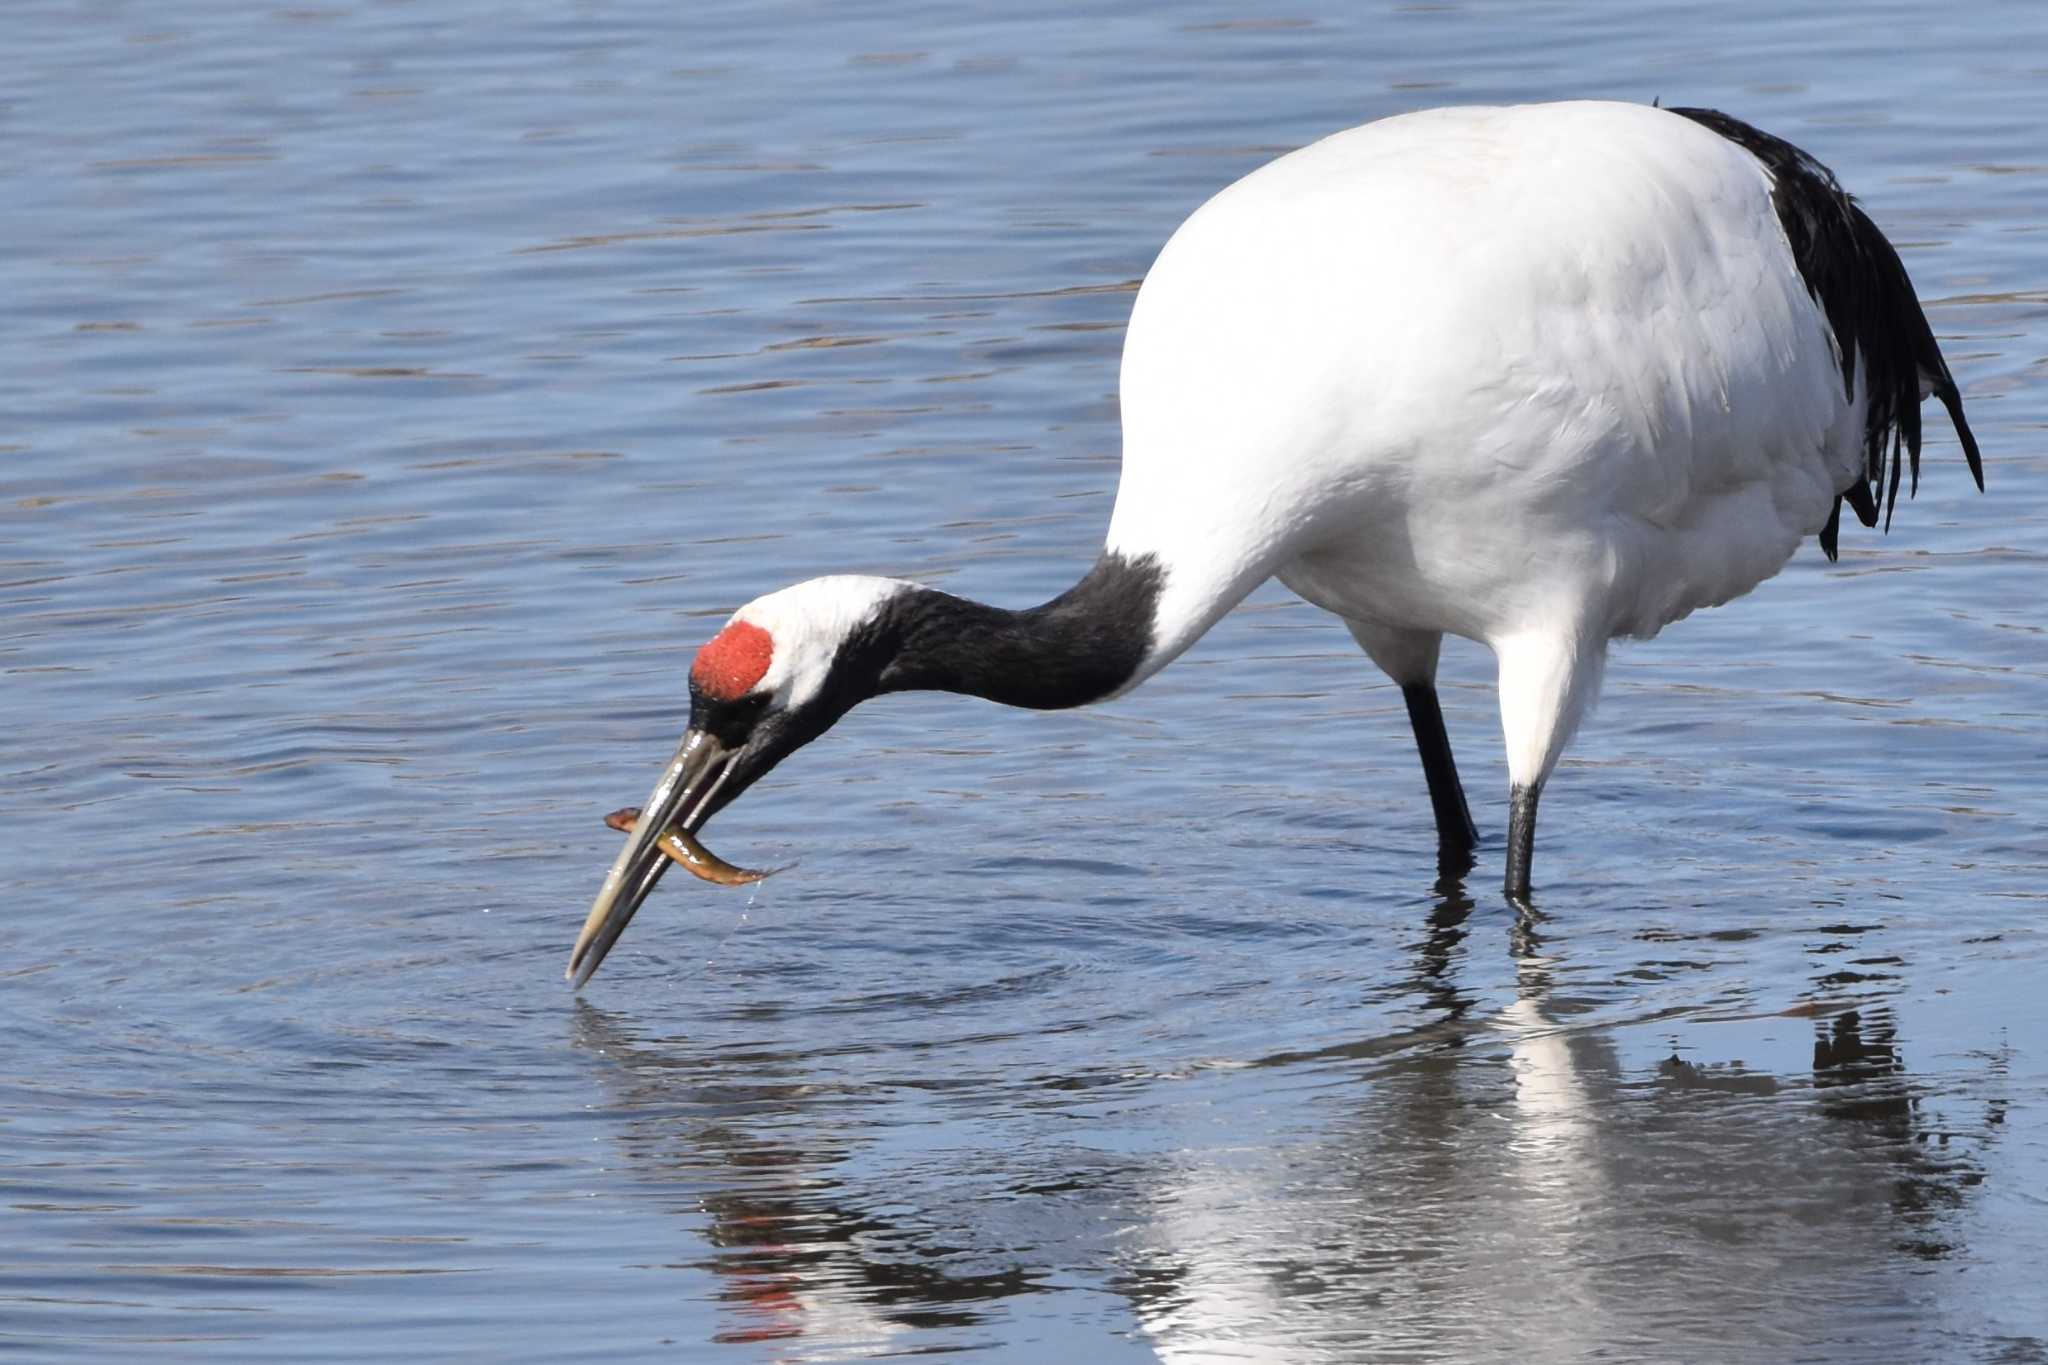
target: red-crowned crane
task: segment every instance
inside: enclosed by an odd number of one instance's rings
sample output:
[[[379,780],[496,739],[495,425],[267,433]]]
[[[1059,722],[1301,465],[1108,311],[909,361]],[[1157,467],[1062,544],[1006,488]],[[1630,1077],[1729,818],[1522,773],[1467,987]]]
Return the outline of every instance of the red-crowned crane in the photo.
[[[1649,636],[1696,609],[1730,601],[1776,573],[1809,534],[1833,557],[1844,502],[1867,527],[1894,505],[1903,467],[1918,477],[1921,400],[1943,402],[1980,489],[1981,462],[1954,383],[1896,252],[1825,167],[1792,145],[1715,111],[1579,102],[1410,113],[1336,134],[1265,165],[1214,196],[1172,235],[1137,294],[1122,360],[1122,477],[1102,556],[1076,586],[1038,607],[1006,610],[896,579],[838,576],[806,581],[747,603],[694,658],[687,732],[604,883],[568,964],[574,984],[586,982],[666,867],[658,837],[673,824],[690,833],[866,697],[933,688],[1030,708],[1074,707],[1125,693],[1165,666],[1269,577],[1340,617],[1371,659],[1403,689],[1443,847],[1469,851],[1476,839],[1434,689],[1443,634],[1484,642],[1494,653],[1510,783],[1505,891],[1527,898],[1539,793],[1598,688],[1610,639]]]

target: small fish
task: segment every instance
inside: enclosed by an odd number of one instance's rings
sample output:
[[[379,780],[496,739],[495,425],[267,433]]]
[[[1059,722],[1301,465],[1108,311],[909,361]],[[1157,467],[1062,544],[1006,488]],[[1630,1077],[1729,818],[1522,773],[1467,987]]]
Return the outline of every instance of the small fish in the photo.
[[[659,846],[666,855],[699,878],[722,886],[737,886],[757,882],[784,868],[761,870],[745,869],[728,862],[709,851],[689,832],[677,826],[672,826],[660,837]],[[604,818],[608,828],[631,834],[636,827],[642,811],[638,808],[628,807],[613,812]]]

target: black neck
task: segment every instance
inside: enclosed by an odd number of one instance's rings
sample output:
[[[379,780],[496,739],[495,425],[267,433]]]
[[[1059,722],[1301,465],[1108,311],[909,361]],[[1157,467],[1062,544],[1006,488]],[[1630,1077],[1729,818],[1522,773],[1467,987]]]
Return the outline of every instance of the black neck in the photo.
[[[1152,556],[1132,560],[1106,552],[1079,583],[1047,604],[1021,611],[1007,610],[920,587],[909,589],[884,606],[863,642],[879,669],[873,682],[876,693],[928,688],[972,695],[1007,705],[1037,709],[1061,709],[1096,701],[1122,688],[1136,673],[1152,643],[1155,613],[1164,573]]]

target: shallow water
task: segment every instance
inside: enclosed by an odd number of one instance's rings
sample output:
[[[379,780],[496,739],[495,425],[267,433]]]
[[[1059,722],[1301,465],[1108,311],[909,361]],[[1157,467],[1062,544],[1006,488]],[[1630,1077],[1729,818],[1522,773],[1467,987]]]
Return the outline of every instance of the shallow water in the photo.
[[[973,1349],[1016,1360],[2048,1359],[2048,1058],[2044,1058],[2044,626],[2048,9],[1914,6],[1334,6],[1268,19],[1212,4],[982,18],[948,8],[344,3],[271,11],[193,4],[15,4],[0,115],[0,451],[0,1023],[0,1351],[31,1358],[831,1359]],[[1976,496],[1939,421],[1921,491],[1888,538],[1848,527],[1839,566],[1811,548],[1755,595],[1616,655],[1603,702],[1546,797],[1539,917],[1519,921],[1498,897],[1503,774],[1486,656],[1446,653],[1446,710],[1487,844],[1470,878],[1442,880],[1400,701],[1331,619],[1268,588],[1153,684],[1106,708],[1045,716],[923,695],[874,702],[719,819],[718,849],[802,867],[748,892],[667,883],[580,1001],[561,989],[560,964],[617,840],[599,817],[644,793],[681,726],[687,653],[741,600],[824,570],[902,573],[1016,605],[1065,587],[1098,546],[1116,476],[1115,363],[1131,292],[1166,233],[1209,193],[1276,152],[1364,119],[1429,104],[1585,94],[1725,106],[1829,161],[1903,248],[1986,447],[1991,493]]]

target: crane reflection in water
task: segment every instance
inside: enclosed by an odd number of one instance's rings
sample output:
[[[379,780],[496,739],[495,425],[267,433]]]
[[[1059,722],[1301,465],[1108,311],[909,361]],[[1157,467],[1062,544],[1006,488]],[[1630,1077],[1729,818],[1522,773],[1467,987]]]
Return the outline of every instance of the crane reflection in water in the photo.
[[[1326,1048],[1150,1071],[1106,1063],[1102,1073],[1031,1077],[949,1077],[941,1061],[865,1047],[847,1020],[814,1029],[796,1006],[759,1002],[756,1045],[703,1044],[579,1003],[574,1036],[615,1101],[609,1118],[630,1179],[693,1226],[677,1237],[719,1281],[725,1340],[787,1340],[792,1351],[834,1355],[1006,1339],[1033,1296],[1109,1290],[1124,1307],[1102,1325],[1166,1359],[1325,1360],[1332,1351],[1396,1358],[1402,1349],[1528,1358],[1643,1337],[1711,1352],[1813,1340],[1815,1303],[1861,1304],[1905,1334],[1924,1293],[1913,1267],[1962,1251],[1961,1220],[2003,1119],[2000,1057],[1990,1053],[1937,1081],[1916,1079],[1883,981],[1852,997],[1829,985],[1839,938],[1816,942],[1813,998],[1778,1017],[1814,1036],[1810,1074],[1711,1059],[1718,1018],[1614,1021],[1609,1004],[1570,986],[1569,945],[1532,914],[1512,934],[1512,991],[1466,984],[1475,902],[1453,870],[1441,881],[1394,986],[1408,1026]],[[1319,1088],[1317,1131],[1265,1131],[1256,1097],[1266,1086]],[[1174,1126],[1188,1085],[1241,1094],[1244,1119],[1190,1135]],[[981,1114],[973,1149],[926,1150],[915,1136],[930,1106]],[[1678,950],[1665,934],[1646,937],[1645,973]],[[1090,1124],[1108,1102],[1115,1132]],[[1670,1041],[1642,1059],[1646,1034]]]

